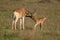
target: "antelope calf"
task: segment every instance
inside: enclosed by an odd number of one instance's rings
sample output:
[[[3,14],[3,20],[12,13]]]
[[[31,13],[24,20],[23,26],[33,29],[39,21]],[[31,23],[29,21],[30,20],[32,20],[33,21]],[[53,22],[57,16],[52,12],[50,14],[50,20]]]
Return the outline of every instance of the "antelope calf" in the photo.
[[[42,17],[44,18],[38,18],[37,17],[36,22],[34,26],[34,29],[36,29],[36,27],[39,23],[40,25],[40,30],[41,28],[42,27],[44,22],[46,19],[46,17]]]
[[[43,26],[44,21],[48,18],[45,17],[41,18],[35,18],[35,14],[33,14],[29,17],[31,18],[35,21],[34,30],[36,30],[37,25],[40,24],[40,30],[42,25]]]

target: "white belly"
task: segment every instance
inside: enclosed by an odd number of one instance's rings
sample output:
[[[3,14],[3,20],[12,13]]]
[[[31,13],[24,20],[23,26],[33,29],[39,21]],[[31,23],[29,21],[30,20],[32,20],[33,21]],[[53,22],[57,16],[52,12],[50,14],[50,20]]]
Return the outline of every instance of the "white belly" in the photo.
[[[22,12],[21,14],[15,11],[14,14],[15,17],[16,15],[16,18],[22,18]]]

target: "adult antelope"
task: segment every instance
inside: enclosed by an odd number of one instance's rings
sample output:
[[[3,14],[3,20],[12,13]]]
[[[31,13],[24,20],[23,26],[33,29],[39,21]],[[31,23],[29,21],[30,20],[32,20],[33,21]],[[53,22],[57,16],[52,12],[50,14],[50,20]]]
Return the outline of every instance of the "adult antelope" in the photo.
[[[34,30],[36,30],[37,25],[40,24],[40,30],[42,25],[43,26],[44,21],[48,18],[47,17],[37,18],[35,18],[35,13],[31,13],[33,14],[29,17],[31,18],[35,21]]]
[[[24,8],[18,8],[14,10],[13,13],[14,16],[13,17],[12,28],[13,30],[13,27],[16,31],[16,24],[18,20],[19,18],[20,20],[20,30],[21,28],[22,23],[23,25],[23,30],[24,28],[24,21],[25,17],[27,17],[31,14],[27,13],[30,12]]]

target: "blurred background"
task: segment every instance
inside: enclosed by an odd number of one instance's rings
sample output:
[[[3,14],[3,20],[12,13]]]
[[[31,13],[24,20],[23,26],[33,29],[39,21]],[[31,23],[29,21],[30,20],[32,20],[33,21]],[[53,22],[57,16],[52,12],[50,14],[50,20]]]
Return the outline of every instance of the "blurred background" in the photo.
[[[60,40],[60,0],[0,0],[0,40]],[[33,27],[35,23],[33,20],[27,17],[25,19],[25,30],[19,30],[19,21],[18,19],[17,26],[17,30],[13,30],[11,29],[12,27],[12,18],[13,10],[17,8],[19,8],[23,7],[27,9],[31,12],[34,12],[32,11],[36,10],[35,14],[36,12],[36,16],[34,17],[38,18],[45,17],[46,15],[47,19],[43,24],[43,28],[42,29],[44,30],[40,30],[40,25],[38,25],[36,30],[37,31],[33,32]]]

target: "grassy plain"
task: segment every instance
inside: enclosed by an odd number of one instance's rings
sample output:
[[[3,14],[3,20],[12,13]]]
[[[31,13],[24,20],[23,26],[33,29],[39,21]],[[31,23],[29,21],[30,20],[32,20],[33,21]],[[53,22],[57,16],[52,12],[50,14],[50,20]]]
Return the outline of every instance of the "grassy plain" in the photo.
[[[48,2],[44,1],[46,2],[41,2],[41,3],[37,1],[39,0],[0,0],[0,40],[60,40],[60,2],[56,0],[51,0],[51,2],[50,2],[46,1]],[[13,9],[18,8],[20,7],[24,7],[28,9],[29,11],[34,12],[32,11],[36,10],[36,18],[43,17],[45,17],[46,15],[47,19],[44,23],[43,26],[43,30],[41,31],[38,24],[37,29],[34,33],[33,31],[34,21],[32,19],[28,18],[25,19],[25,30],[19,30],[19,21],[17,24],[17,30],[12,30],[11,27],[12,19]]]

